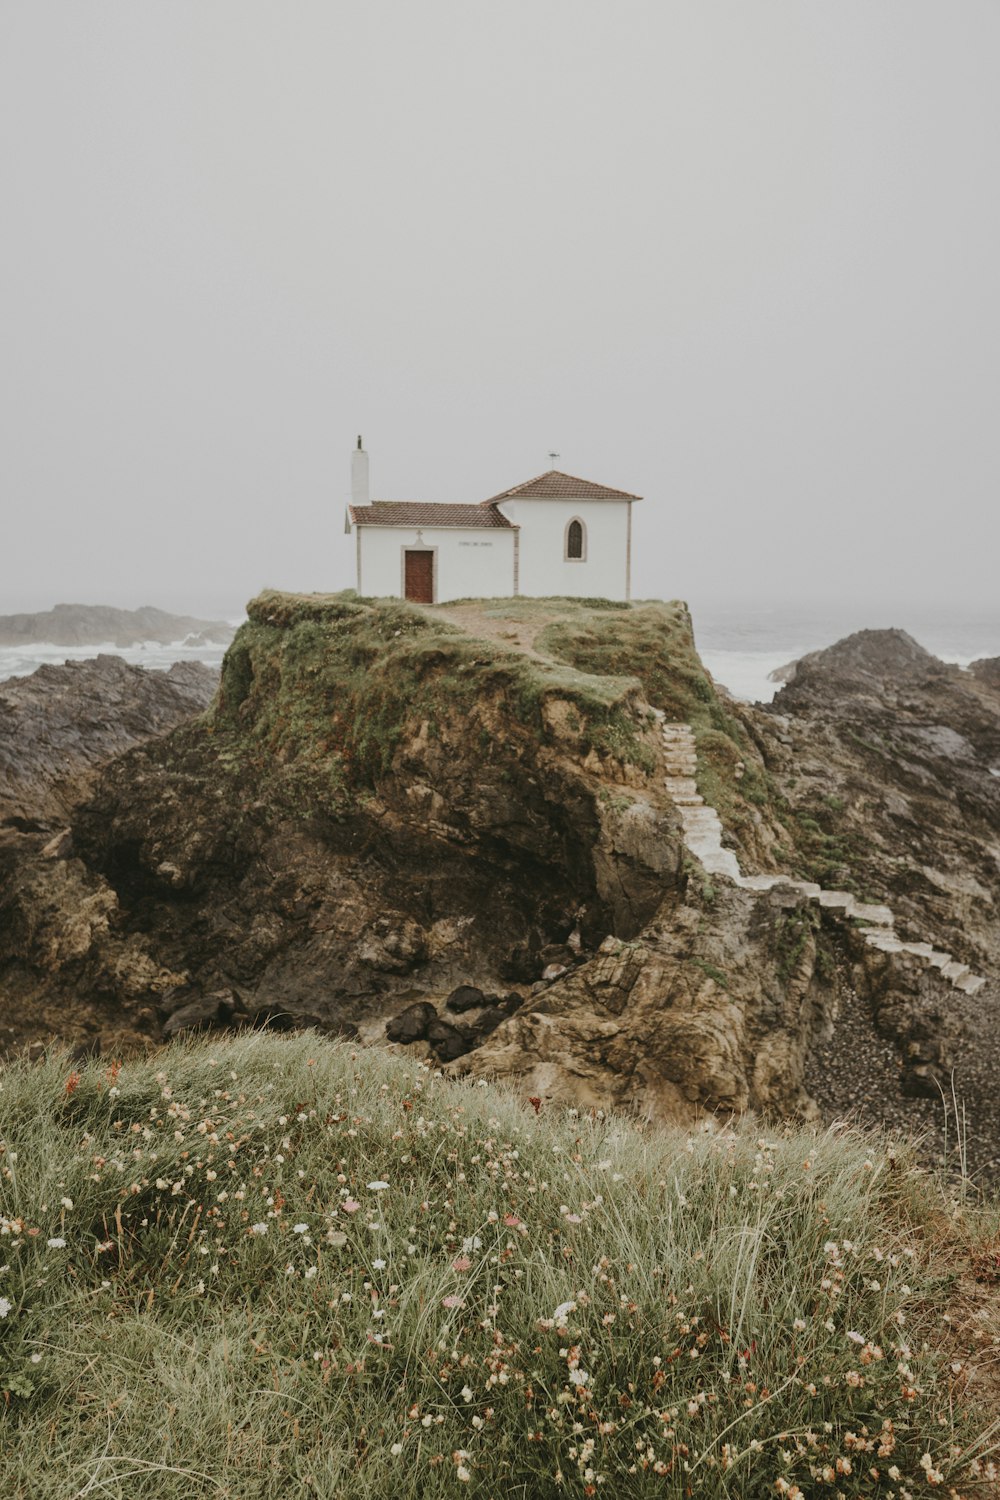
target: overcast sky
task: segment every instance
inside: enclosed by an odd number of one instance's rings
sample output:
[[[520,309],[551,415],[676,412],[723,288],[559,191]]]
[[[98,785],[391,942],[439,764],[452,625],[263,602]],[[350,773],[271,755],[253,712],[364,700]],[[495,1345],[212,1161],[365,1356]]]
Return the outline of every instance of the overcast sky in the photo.
[[[0,612],[73,600],[234,612],[262,584],[312,590],[352,584],[352,550],[342,532],[352,441],[364,433],[376,497],[474,502],[554,466],[646,496],[636,515],[638,594],[702,600],[925,600],[956,608],[995,601],[1000,550],[1000,87],[1000,3],[984,0],[190,0],[0,0]]]

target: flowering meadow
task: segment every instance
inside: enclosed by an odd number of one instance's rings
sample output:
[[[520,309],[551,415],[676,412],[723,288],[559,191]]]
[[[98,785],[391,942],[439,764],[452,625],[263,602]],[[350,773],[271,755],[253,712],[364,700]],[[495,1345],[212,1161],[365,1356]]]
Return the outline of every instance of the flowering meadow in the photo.
[[[561,1110],[493,1088],[447,1080],[405,1059],[319,1037],[254,1034],[173,1046],[144,1061],[74,1067],[60,1056],[0,1073],[0,1471],[6,1496],[48,1497],[421,1497],[870,1496],[976,1495],[991,1487],[993,1434],[963,1396],[963,1368],[939,1337],[945,1288],[927,1272],[926,1240],[941,1199],[895,1147],[848,1133],[641,1130],[621,1119]]]

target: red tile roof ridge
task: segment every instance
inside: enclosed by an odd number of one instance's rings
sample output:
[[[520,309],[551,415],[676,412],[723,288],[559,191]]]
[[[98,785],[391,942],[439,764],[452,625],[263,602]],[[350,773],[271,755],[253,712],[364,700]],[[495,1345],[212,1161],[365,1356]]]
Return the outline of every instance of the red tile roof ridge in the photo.
[[[641,500],[642,496],[586,480],[555,470],[550,470],[479,503],[484,507],[495,505],[505,500],[517,498],[545,498]]]

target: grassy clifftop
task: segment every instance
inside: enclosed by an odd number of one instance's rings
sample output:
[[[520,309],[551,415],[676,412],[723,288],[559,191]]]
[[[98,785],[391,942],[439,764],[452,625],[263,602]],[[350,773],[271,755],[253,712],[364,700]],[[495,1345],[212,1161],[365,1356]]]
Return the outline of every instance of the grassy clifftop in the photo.
[[[8,1069],[0,1082],[0,1376],[6,1492],[38,1500],[75,1495],[253,1500],[297,1494],[349,1500],[383,1497],[727,1496],[906,1495],[980,1493],[974,1466],[990,1449],[983,1357],[945,1320],[956,1312],[954,1272],[972,1220],[948,1227],[934,1187],[891,1148],[850,1135],[643,1132],[621,1120],[533,1108],[508,1091],[447,1081],[407,1062],[307,1034],[288,1039],[256,1034],[170,1049],[150,1061],[74,1068],[64,1057]],[[988,1348],[994,1307],[984,1291],[974,1321]]]
[[[321,770],[334,792],[369,786],[388,770],[395,748],[423,724],[433,736],[445,721],[465,720],[486,753],[491,742],[487,708],[501,709],[506,722],[541,738],[547,734],[547,708],[557,701],[567,705],[584,749],[647,768],[651,757],[641,738],[644,728],[641,686],[634,674],[593,672],[571,663],[543,660],[471,634],[431,613],[397,601],[360,599],[353,595],[301,596],[267,592],[250,602],[247,620],[226,655],[212,729],[238,734],[248,752]]]

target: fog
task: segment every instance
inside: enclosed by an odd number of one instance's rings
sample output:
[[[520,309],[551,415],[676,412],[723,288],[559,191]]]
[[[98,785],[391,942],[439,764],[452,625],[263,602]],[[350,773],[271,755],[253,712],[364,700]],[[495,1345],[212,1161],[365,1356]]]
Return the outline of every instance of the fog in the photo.
[[[363,433],[378,498],[477,501],[553,466],[637,493],[635,593],[719,604],[852,601],[880,617],[898,601],[988,607],[997,596],[1000,209],[998,205],[1000,8],[991,0],[753,0],[420,0],[297,0],[289,6],[250,0],[6,0],[0,8],[0,496],[0,612],[75,600],[232,613],[263,584],[314,591],[351,585],[354,553],[342,531],[351,445]]]

